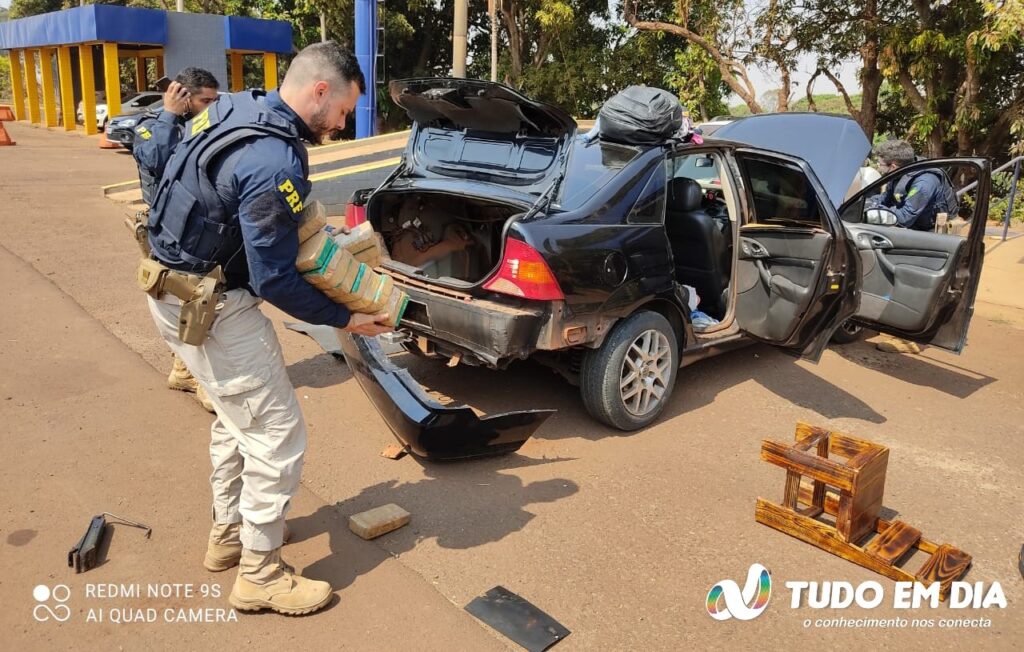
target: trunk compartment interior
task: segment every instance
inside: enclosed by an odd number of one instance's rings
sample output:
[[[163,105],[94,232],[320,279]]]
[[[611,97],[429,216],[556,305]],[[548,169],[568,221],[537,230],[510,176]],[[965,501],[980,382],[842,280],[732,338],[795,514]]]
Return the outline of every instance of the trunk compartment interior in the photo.
[[[508,220],[521,212],[520,208],[486,200],[439,193],[409,192],[380,192],[375,195],[367,208],[368,218],[375,230],[381,234],[390,258],[384,265],[405,273],[459,286],[472,285],[484,280],[499,263],[504,225]]]

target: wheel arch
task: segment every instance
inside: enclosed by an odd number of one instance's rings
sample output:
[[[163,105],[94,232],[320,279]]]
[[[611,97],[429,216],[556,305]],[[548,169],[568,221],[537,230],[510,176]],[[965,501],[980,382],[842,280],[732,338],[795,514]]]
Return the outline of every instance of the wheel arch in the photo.
[[[689,322],[683,312],[676,303],[666,298],[657,297],[637,307],[632,314],[645,310],[655,312],[665,317],[672,327],[676,337],[676,341],[680,355],[685,347],[686,342],[691,340],[692,334]]]

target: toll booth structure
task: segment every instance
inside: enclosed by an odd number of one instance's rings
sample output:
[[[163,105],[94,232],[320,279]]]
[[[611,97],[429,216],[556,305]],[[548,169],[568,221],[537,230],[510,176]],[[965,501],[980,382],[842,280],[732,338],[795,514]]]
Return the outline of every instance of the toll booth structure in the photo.
[[[123,91],[130,92],[121,76],[121,60],[134,60],[134,90],[141,93],[162,76],[172,77],[181,69],[193,65],[210,71],[224,90],[243,90],[246,59],[263,68],[263,87],[270,91],[278,86],[278,55],[292,53],[292,28],[289,22],[242,17],[183,13],[95,4],[0,23],[0,50],[10,51],[13,104],[16,119],[75,132],[77,109],[80,103],[84,133],[97,134],[101,123],[121,113]],[[104,117],[96,114],[96,103],[102,97],[108,109]]]

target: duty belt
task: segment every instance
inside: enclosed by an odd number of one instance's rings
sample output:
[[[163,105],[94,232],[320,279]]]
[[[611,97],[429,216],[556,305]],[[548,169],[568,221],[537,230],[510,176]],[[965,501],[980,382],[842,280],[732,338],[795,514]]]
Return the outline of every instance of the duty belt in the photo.
[[[181,272],[170,269],[158,261],[151,258],[145,258],[140,261],[137,273],[137,282],[140,288],[157,300],[165,292],[175,296],[182,301],[177,334],[183,343],[197,346],[203,343],[222,306],[221,295],[227,289],[220,265],[216,267],[205,276]]]

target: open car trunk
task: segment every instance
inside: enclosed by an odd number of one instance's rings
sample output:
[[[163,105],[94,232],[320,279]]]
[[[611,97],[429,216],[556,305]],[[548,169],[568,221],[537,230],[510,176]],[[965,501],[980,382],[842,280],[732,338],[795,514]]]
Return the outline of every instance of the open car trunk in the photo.
[[[416,191],[384,191],[375,193],[367,207],[367,216],[374,229],[381,234],[390,259],[384,262],[385,267],[404,274],[434,280],[444,285],[465,288],[478,284],[490,276],[500,262],[504,227],[509,220],[522,213],[521,207],[484,199],[444,193]]]

